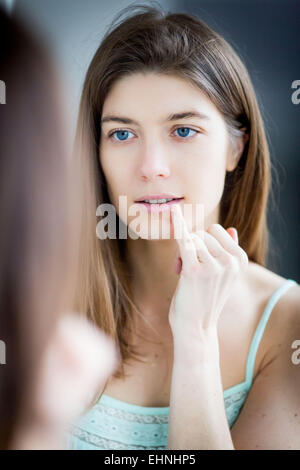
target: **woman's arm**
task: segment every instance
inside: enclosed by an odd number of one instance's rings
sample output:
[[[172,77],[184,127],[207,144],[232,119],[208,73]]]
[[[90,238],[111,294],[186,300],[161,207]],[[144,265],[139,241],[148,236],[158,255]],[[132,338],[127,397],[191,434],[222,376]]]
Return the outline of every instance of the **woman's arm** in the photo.
[[[180,207],[173,205],[172,212],[174,235],[178,242],[182,267],[179,280],[170,306],[169,320],[174,342],[174,357],[170,399],[170,413],[168,449],[234,449],[226,416],[220,370],[219,349],[217,330],[218,321],[223,308],[232,290],[235,280],[248,265],[248,256],[239,246],[236,234],[231,234],[218,224],[214,224],[205,232],[189,233]]]
[[[217,331],[214,329],[196,338],[174,338],[174,357],[171,386],[168,449],[199,449],[204,450],[215,449],[234,450],[225,410],[219,360],[219,348]]]

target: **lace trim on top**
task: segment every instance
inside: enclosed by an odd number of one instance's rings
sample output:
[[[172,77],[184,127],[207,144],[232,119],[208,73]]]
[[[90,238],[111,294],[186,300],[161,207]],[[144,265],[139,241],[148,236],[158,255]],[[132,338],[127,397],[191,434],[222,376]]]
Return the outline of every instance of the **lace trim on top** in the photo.
[[[106,400],[102,404],[101,400],[85,415],[81,419],[71,430],[71,438],[68,445],[73,449],[92,447],[96,449],[113,449],[117,450],[142,449],[154,449],[160,450],[167,449],[169,414],[169,407],[152,408],[160,411],[157,413],[149,414],[150,407],[136,407],[147,412],[145,413],[133,412],[120,408],[105,404]],[[244,389],[224,399],[226,415],[231,429],[242,408],[249,391]],[[131,405],[114,399],[110,399],[118,404]]]

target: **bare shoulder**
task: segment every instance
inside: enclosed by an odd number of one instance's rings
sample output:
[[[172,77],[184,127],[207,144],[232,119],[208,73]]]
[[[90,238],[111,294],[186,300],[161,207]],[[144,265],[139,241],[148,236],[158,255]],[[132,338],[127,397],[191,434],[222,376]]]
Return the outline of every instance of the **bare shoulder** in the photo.
[[[259,369],[264,368],[266,364],[273,360],[280,352],[284,348],[291,350],[291,340],[296,339],[295,334],[299,336],[300,332],[300,285],[296,284],[290,286],[279,298],[273,308],[265,329],[262,340],[262,359]],[[249,286],[261,307],[259,311],[264,311],[271,297],[287,280],[287,279],[275,273],[260,265],[251,262],[249,265]]]
[[[273,307],[261,339],[258,351],[256,364],[257,364],[251,389],[239,416],[231,430],[231,434],[235,449],[240,450],[244,449],[255,450],[298,449],[300,424],[299,417],[299,389],[300,383],[299,366],[293,359],[295,350],[299,346],[300,332],[300,286],[296,284],[290,284],[287,290],[282,291]],[[271,296],[282,286],[286,283],[287,279],[274,273],[269,270],[252,263],[247,274],[246,285],[258,310],[252,311],[256,326]],[[261,302],[257,305],[257,298]],[[299,353],[295,352],[298,358]]]

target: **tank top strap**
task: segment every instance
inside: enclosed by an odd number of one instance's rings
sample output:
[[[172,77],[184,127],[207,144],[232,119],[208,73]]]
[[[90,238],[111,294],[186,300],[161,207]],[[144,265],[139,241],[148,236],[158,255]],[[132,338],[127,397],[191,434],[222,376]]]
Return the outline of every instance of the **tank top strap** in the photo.
[[[246,379],[245,381],[247,389],[250,389],[252,385],[254,369],[256,354],[268,320],[275,305],[283,294],[292,286],[297,284],[296,280],[291,279],[287,279],[271,296],[268,302],[260,320],[257,327],[250,346],[247,362],[246,371]]]

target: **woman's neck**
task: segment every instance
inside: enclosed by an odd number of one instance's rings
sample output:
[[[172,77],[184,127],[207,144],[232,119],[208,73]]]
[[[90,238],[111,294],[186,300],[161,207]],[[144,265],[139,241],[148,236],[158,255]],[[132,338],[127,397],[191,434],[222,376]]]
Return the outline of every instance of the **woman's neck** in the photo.
[[[176,285],[178,280],[178,275],[174,271],[176,256],[179,252],[176,240],[147,240],[141,239],[133,240],[129,238],[126,243],[126,256],[131,274],[133,278],[134,286],[142,296],[149,294],[152,296],[161,295],[162,288],[169,286]]]
[[[148,317],[159,327],[160,320],[164,325],[168,319],[169,306],[179,278],[175,271],[175,266],[176,256],[179,252],[176,240],[149,240],[141,239],[133,240],[129,238],[126,243],[126,256],[131,276],[132,282],[131,288],[134,296],[134,299],[140,309],[146,312]]]

